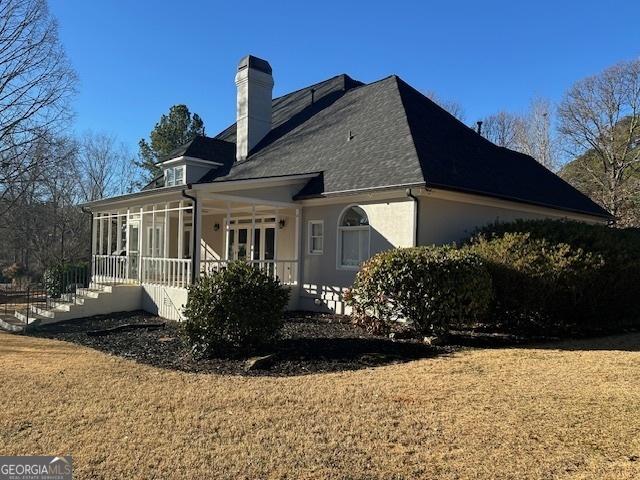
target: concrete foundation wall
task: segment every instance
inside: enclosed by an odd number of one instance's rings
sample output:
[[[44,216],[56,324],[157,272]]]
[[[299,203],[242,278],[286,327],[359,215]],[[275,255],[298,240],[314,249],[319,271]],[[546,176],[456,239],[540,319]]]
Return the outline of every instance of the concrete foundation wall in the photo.
[[[168,287],[160,285],[142,285],[141,300],[141,304],[140,308],[148,312],[170,320],[182,320],[182,310],[187,301],[187,289]]]

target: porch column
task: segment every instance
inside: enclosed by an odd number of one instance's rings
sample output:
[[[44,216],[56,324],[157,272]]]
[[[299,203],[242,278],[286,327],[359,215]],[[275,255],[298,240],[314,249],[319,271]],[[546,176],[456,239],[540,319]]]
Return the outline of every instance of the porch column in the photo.
[[[120,211],[118,211],[117,214],[117,228],[116,245],[116,249],[118,252],[118,255],[123,248],[122,243],[123,239],[122,230],[123,221],[122,220],[122,216]]]
[[[138,246],[138,282],[142,283],[143,276],[144,260],[143,252],[144,240],[144,231],[145,233],[144,224],[144,207],[140,207],[140,221],[139,225]]]
[[[183,240],[184,234],[184,219],[183,206],[184,202],[182,200],[179,202],[178,221],[178,232],[177,247],[178,245],[177,252],[177,258],[182,259],[184,250]]]
[[[99,255],[103,255],[104,249],[103,251],[104,230],[104,218],[102,212],[99,217],[99,234],[98,253]]]
[[[98,228],[98,216],[94,214],[92,229],[92,234],[91,255],[92,257],[96,255],[97,254],[97,250]]]
[[[129,230],[130,230],[129,224],[130,214],[130,209],[127,209],[126,213],[125,224],[125,243],[123,247],[125,251],[125,253],[127,257],[129,256],[130,248],[130,234]]]
[[[107,243],[107,249],[106,254],[111,256],[112,252],[112,246],[113,234],[112,230],[113,216],[112,212],[109,212],[108,215],[107,234],[108,238]]]
[[[301,248],[302,232],[301,227],[302,227],[300,218],[301,214],[300,208],[296,208],[295,213],[295,240],[294,251],[295,269],[295,273],[294,277],[295,279],[296,285],[300,285],[300,254]]]
[[[274,240],[274,259],[275,261],[279,260],[278,251],[278,232],[280,228],[279,221],[280,223],[280,218],[279,209],[276,209],[275,218]]]
[[[255,251],[255,227],[256,223],[255,218],[255,204],[252,204],[252,224],[250,242],[251,247],[250,250],[250,260],[253,261],[255,257],[254,253]],[[258,256],[259,258],[259,253]]]
[[[280,218],[279,209],[276,208],[275,218],[274,241],[274,253],[273,278],[279,278],[278,272],[279,264],[278,265],[279,256],[278,239],[278,235],[280,227]],[[283,263],[282,267],[283,273],[282,277],[280,277],[283,282],[284,280],[284,275],[285,267]]]
[[[227,261],[231,260],[229,257],[229,249],[230,231],[231,211],[229,202],[226,203],[227,211],[226,217],[225,234],[225,258]]]
[[[164,241],[163,258],[169,258],[169,245],[170,235],[169,237],[170,229],[170,218],[169,213],[170,203],[166,203],[165,205],[164,226],[165,224],[164,231]]]
[[[125,270],[124,275],[126,279],[130,279],[131,275],[130,244],[130,228],[129,224],[130,214],[130,210],[131,209],[127,208],[124,223],[125,232],[124,233],[124,242],[123,249],[125,252],[125,264],[124,268]]]
[[[195,270],[193,273],[195,279],[199,278],[200,274],[201,248],[202,222],[202,205],[196,209],[194,203],[192,210],[193,214],[193,225],[192,229],[195,240],[194,241],[196,249],[193,253],[194,258],[193,261],[193,267]],[[195,208],[196,212],[193,212]]]
[[[155,252],[156,246],[155,242],[156,238],[155,231],[155,225],[156,206],[155,203],[152,207],[152,219],[151,240],[151,257],[154,258],[155,256]]]

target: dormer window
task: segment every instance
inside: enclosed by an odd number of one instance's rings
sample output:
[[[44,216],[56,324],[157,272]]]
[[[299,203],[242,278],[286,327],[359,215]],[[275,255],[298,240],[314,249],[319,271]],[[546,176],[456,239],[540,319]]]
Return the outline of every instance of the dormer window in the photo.
[[[184,171],[185,167],[183,164],[182,166],[170,167],[165,170],[165,186],[167,187],[179,185],[184,185],[185,176]]]

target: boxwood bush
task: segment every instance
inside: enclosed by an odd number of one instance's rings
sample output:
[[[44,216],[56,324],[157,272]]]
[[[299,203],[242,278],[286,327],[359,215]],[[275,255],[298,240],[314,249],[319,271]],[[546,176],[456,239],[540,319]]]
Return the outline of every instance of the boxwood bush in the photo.
[[[640,231],[632,229],[620,230],[601,225],[590,225],[573,221],[531,220],[491,225],[482,229],[467,242],[466,248],[484,259],[491,274],[495,292],[492,312],[486,319],[493,327],[510,330],[523,330],[538,334],[586,333],[607,330],[614,330],[640,324]]]
[[[485,314],[491,299],[491,280],[487,270],[478,256],[468,251],[457,249],[453,246],[431,247],[398,248],[379,253],[364,263],[356,278],[353,287],[347,293],[345,302],[353,308],[353,316],[357,322],[379,331],[389,329],[397,320],[404,319],[410,322],[418,332],[425,334],[441,334],[454,326],[471,323]]]
[[[185,311],[184,333],[195,354],[205,356],[217,355],[249,350],[265,344],[274,339],[282,325],[284,310],[287,304],[290,292],[277,281],[246,262],[238,261],[229,264],[227,268],[202,278],[190,287]]]

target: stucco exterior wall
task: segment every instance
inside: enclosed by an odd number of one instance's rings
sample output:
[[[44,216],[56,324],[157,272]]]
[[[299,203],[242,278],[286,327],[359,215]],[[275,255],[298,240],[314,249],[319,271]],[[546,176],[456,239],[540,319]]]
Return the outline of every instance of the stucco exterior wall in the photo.
[[[338,222],[343,210],[354,203],[346,202],[338,204],[304,207],[302,214],[302,244],[301,283],[299,308],[313,310],[331,310],[337,313],[348,313],[342,301],[343,289],[351,287],[357,271],[339,268],[337,255],[338,249]],[[405,247],[412,246],[414,241],[413,227],[414,221],[414,202],[406,198],[397,198],[392,200],[356,203],[367,213],[371,229],[370,240],[370,255],[395,247]],[[309,221],[322,220],[324,224],[324,248],[322,254],[309,254]],[[318,299],[321,305],[315,305]]]
[[[491,205],[486,205],[425,196],[420,196],[419,200],[418,223],[418,245],[442,244],[461,241],[473,233],[476,228],[496,222],[508,222],[520,219],[536,219],[553,218],[558,219],[567,218],[584,221],[590,221],[582,216],[556,210],[539,208],[535,209],[525,206],[520,207],[512,202],[504,202],[496,201]],[[591,218],[591,222],[598,221]]]

